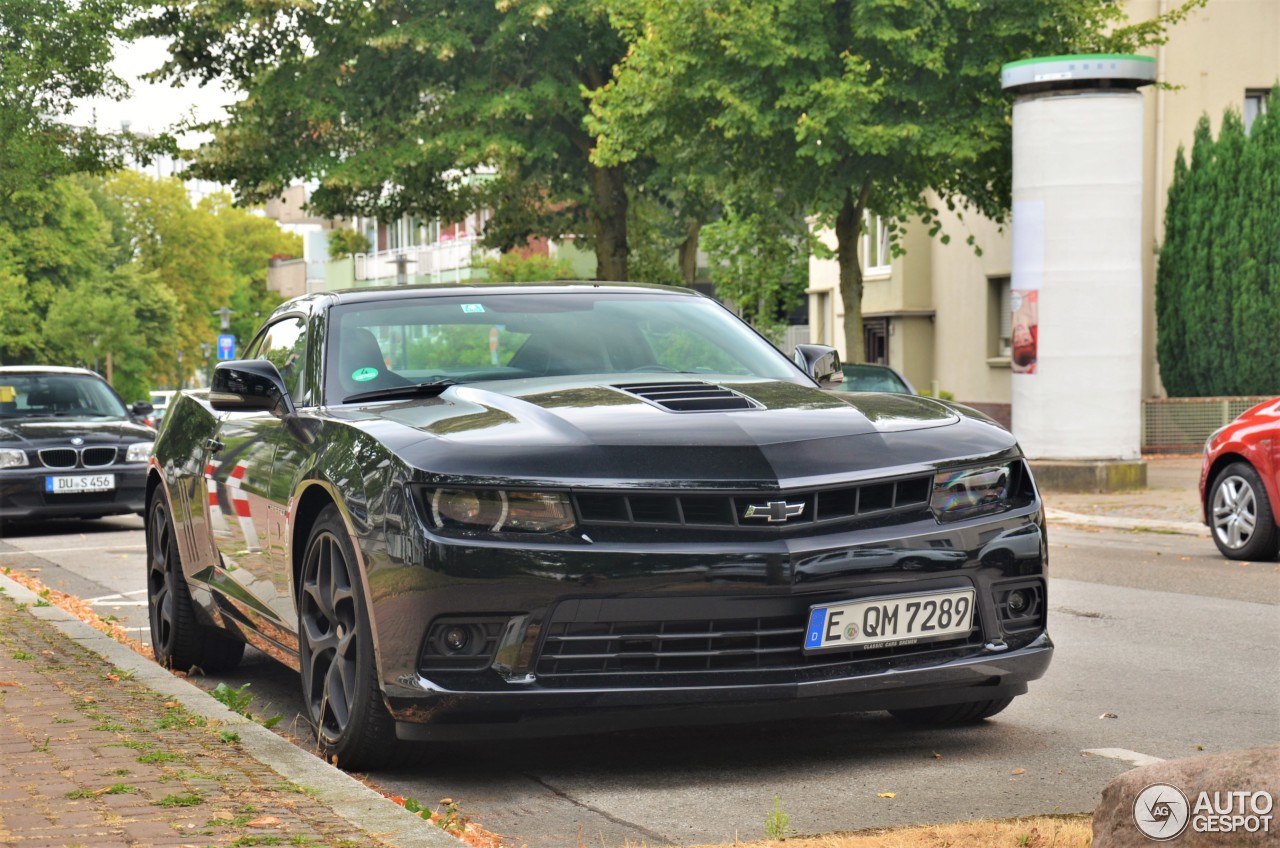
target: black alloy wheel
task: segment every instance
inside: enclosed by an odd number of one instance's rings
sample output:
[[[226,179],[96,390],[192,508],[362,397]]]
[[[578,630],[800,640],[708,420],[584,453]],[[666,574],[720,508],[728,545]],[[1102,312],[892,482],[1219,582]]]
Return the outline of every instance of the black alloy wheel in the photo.
[[[1270,559],[1277,554],[1277,528],[1265,487],[1254,468],[1246,462],[1236,462],[1227,466],[1215,477],[1210,490],[1209,516],[1214,542],[1225,557],[1236,560],[1253,560]]]
[[[371,629],[351,541],[337,508],[331,504],[321,512],[311,532],[303,561],[298,603],[301,680],[304,700],[324,758],[350,771],[398,763],[408,758],[411,748],[395,740],[394,723],[384,704],[376,673]]]
[[[147,591],[151,642],[156,661],[164,667],[187,672],[194,666],[210,673],[232,669],[239,663],[245,647],[243,642],[202,625],[198,621],[183,571],[168,506],[162,494],[158,490],[148,508],[147,533]]]

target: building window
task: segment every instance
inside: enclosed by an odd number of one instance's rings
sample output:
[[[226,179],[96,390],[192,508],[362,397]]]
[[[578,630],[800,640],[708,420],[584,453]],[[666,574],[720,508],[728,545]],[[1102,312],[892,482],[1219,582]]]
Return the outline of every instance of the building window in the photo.
[[[868,275],[885,274],[891,272],[891,260],[889,230],[884,219],[877,215],[873,215],[868,212],[865,216],[862,243],[863,273]]]
[[[1267,111],[1267,103],[1270,93],[1270,89],[1247,89],[1245,93],[1243,118],[1246,135],[1250,132],[1253,123],[1256,118]]]
[[[989,277],[988,296],[988,315],[989,357],[1009,358],[1012,354],[1012,313],[1011,278],[1007,276]]]

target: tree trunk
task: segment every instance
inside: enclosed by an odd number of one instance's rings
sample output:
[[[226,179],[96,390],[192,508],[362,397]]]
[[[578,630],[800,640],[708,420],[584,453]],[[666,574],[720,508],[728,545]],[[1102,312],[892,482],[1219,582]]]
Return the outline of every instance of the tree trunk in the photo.
[[[863,278],[858,251],[858,243],[862,233],[864,212],[871,185],[867,181],[856,196],[851,189],[846,195],[836,220],[837,253],[840,292],[844,310],[845,362],[860,363],[865,362],[865,348],[861,310]]]
[[[589,167],[592,196],[590,222],[594,239],[597,262],[596,280],[601,281],[627,281],[629,249],[627,239],[627,212],[628,204],[623,167],[601,168],[590,163]]]
[[[686,286],[692,287],[696,279],[697,263],[701,223],[697,218],[686,221],[686,239],[679,245],[678,259],[680,274]]]

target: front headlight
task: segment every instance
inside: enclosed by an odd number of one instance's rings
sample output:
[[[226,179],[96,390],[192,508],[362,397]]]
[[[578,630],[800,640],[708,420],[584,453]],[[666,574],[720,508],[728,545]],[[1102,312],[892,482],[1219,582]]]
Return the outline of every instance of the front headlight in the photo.
[[[552,533],[572,529],[576,523],[568,496],[562,493],[486,490],[436,489],[428,491],[431,519],[437,528],[457,528],[498,532]]]
[[[126,462],[131,463],[142,462],[146,462],[150,456],[155,442],[142,442],[131,444],[128,448],[126,455]]]
[[[932,511],[939,520],[956,520],[1002,510],[1009,506],[1011,497],[1012,465],[1005,465],[970,468],[941,472],[935,476],[931,505]]]
[[[0,452],[0,469],[27,466],[29,462],[26,452],[18,449],[2,449]]]

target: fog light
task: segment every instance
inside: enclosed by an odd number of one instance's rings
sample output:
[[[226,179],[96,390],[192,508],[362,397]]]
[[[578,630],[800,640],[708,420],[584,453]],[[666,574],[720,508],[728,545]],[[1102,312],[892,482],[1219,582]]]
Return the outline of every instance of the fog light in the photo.
[[[1026,594],[1021,590],[1016,590],[1009,593],[1006,600],[1008,609],[1013,615],[1018,615],[1026,611],[1029,604],[1029,600]]]
[[[460,652],[466,648],[470,639],[470,635],[467,628],[460,626],[451,626],[443,633],[443,641],[447,649],[453,652]]]

